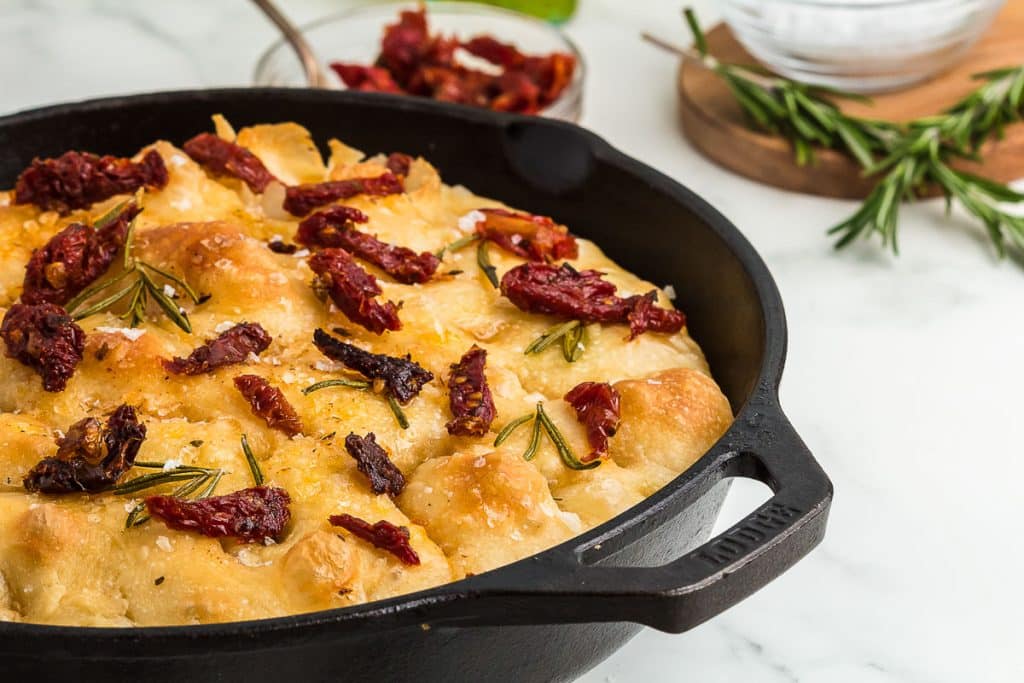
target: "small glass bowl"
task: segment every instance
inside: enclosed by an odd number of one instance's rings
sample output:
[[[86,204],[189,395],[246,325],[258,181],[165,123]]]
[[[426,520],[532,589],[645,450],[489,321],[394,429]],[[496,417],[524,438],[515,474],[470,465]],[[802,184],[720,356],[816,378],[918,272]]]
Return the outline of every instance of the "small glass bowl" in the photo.
[[[427,5],[430,30],[465,39],[481,34],[490,34],[500,41],[512,43],[527,54],[570,53],[576,58],[576,66],[572,80],[556,101],[539,113],[543,116],[574,122],[580,119],[585,68],[581,54],[567,36],[547,23],[519,13],[469,2],[432,1]],[[345,89],[344,84],[328,66],[330,62],[339,61],[370,65],[376,60],[385,26],[396,21],[401,10],[417,8],[415,2],[396,2],[355,7],[323,18],[300,27],[318,58],[333,88]],[[258,60],[253,80],[257,86],[308,87],[301,63],[287,42],[282,38],[270,46]]]
[[[966,52],[989,26],[1005,0],[724,0],[721,5],[724,17],[737,38],[752,55],[775,72],[795,80],[856,92],[867,93],[898,89],[925,79],[949,67]]]

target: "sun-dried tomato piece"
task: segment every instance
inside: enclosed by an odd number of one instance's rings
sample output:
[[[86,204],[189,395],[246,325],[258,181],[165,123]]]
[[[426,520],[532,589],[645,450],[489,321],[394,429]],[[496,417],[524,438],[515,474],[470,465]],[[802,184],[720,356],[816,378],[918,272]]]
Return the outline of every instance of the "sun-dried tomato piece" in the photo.
[[[132,193],[144,186],[151,189],[161,189],[168,183],[168,173],[161,156],[154,150],[149,150],[138,164],[126,158],[100,156],[86,152],[68,151],[59,157],[50,159],[36,159],[18,177],[15,188],[15,204],[34,204],[45,210],[55,210],[64,215],[75,209],[87,208],[93,204],[119,194]]]
[[[433,374],[413,361],[408,356],[401,358],[368,352],[334,338],[320,328],[314,332],[314,343],[323,354],[329,358],[340,362],[349,368],[358,371],[368,379],[383,381],[387,392],[402,404],[406,404],[421,392],[422,387],[433,379]]]
[[[315,286],[322,288],[347,318],[376,334],[381,334],[386,330],[396,330],[401,329],[397,306],[389,300],[382,304],[375,299],[382,291],[375,278],[354,262],[350,254],[343,249],[329,248],[315,254],[308,259],[309,266],[318,277]]]
[[[212,133],[201,133],[184,143],[183,150],[196,162],[214,174],[234,177],[244,182],[254,193],[262,193],[270,183],[276,179],[259,158],[247,149],[235,143],[227,141]]]
[[[344,206],[334,206],[310,215],[299,224],[296,241],[307,246],[326,247],[339,247],[379,267],[398,281],[406,284],[426,282],[435,272],[440,262],[434,254],[425,252],[419,254],[408,248],[389,244],[381,241],[372,235],[354,229],[354,222],[365,222],[369,219],[360,210]]]
[[[369,217],[362,211],[356,208],[342,205],[335,205],[317,212],[304,219],[299,223],[295,239],[300,244],[317,247],[343,247],[338,235],[342,232],[352,229],[356,223],[365,223],[369,221]]]
[[[517,212],[504,209],[478,209],[486,217],[477,223],[476,230],[482,237],[497,244],[506,250],[533,261],[550,261],[558,259],[570,259],[578,257],[578,244],[565,226],[557,224],[549,217]]]
[[[276,429],[290,436],[294,436],[302,432],[303,427],[295,410],[281,390],[275,387],[262,377],[250,374],[235,376],[233,383],[250,405],[253,413],[257,416],[262,418],[271,429]]]
[[[496,410],[484,370],[485,371],[487,351],[474,344],[462,357],[458,364],[452,364],[448,383],[450,408],[453,418],[445,425],[451,435],[471,436],[482,436],[487,432],[496,415]]]
[[[616,286],[602,279],[603,273],[593,270],[577,271],[567,263],[560,266],[538,263],[525,263],[506,272],[501,281],[501,292],[523,311],[553,315],[568,320],[607,323],[628,323],[631,331],[630,340],[647,331],[670,333],[678,332],[685,323],[685,317],[681,311],[654,306],[657,296],[655,291],[623,298],[615,295]]]
[[[6,313],[0,326],[0,334],[6,344],[6,355],[35,370],[42,378],[44,390],[52,392],[63,391],[83,356],[86,335],[61,306],[47,303],[33,305],[15,304]]]
[[[291,500],[287,491],[278,487],[258,486],[237,491],[229,494],[193,500],[166,495],[146,497],[145,502],[150,515],[161,520],[170,528],[183,531],[192,531],[214,538],[231,537],[247,543],[282,540],[285,528],[291,519],[289,505]]]
[[[413,162],[413,158],[406,154],[396,152],[388,155],[386,162],[386,166],[391,173],[400,178],[404,178],[408,176]]]
[[[348,199],[360,195],[382,196],[401,193],[405,190],[402,180],[389,171],[379,176],[367,178],[355,178],[287,187],[283,208],[294,216],[304,216],[314,209],[338,200]]]
[[[521,67],[526,58],[513,44],[501,42],[491,36],[483,35],[474,37],[460,45],[468,52],[493,64],[507,68]]]
[[[259,355],[271,345],[272,338],[259,323],[240,323],[222,333],[193,350],[187,358],[176,357],[171,360],[163,360],[162,364],[166,370],[175,374],[196,375],[207,373],[220,367],[244,362],[252,354]]]
[[[27,491],[53,494],[83,492],[97,493],[113,487],[121,476],[131,468],[147,433],[146,426],[138,422],[134,407],[122,405],[109,416],[105,428],[97,418],[85,418],[71,426],[64,437],[57,441],[58,449],[55,456],[45,458],[35,465],[25,478],[23,484]]]
[[[382,40],[380,54],[377,60],[377,66],[385,68],[399,84],[407,84],[414,71],[428,55],[432,49],[425,8],[421,7],[415,10],[405,10],[400,13],[398,22],[386,26]]]
[[[349,89],[368,92],[402,93],[402,90],[385,68],[366,66],[340,62],[334,62],[329,65]]]
[[[553,53],[545,56],[527,56],[522,65],[522,70],[541,90],[540,104],[545,107],[554,102],[571,82],[576,66],[576,60],[573,55],[565,53]]]
[[[579,422],[585,427],[589,444],[592,450],[582,461],[588,462],[606,455],[608,450],[608,439],[616,433],[620,420],[620,394],[610,383],[582,382],[563,397],[575,410]]]
[[[354,516],[348,514],[330,515],[329,520],[332,526],[340,527],[375,546],[392,554],[405,564],[410,565],[420,565],[420,559],[415,550],[411,547],[409,530],[403,526],[397,526],[385,520],[381,520],[373,524]]]
[[[529,76],[522,71],[509,70],[498,77],[496,87],[499,92],[490,102],[490,108],[499,111],[533,114],[538,112],[542,107],[542,90]]]
[[[28,304],[49,303],[64,305],[105,273],[124,244],[131,221],[140,213],[141,209],[135,202],[129,202],[113,220],[96,229],[80,223],[72,223],[56,234],[41,248],[34,251],[27,265],[21,298],[22,302]]]
[[[348,453],[356,460],[358,469],[369,479],[371,490],[378,495],[386,493],[393,496],[399,495],[405,486],[406,481],[402,473],[390,459],[387,453],[376,441],[376,435],[370,431],[365,437],[361,437],[354,433],[350,433],[345,440],[345,447]]]

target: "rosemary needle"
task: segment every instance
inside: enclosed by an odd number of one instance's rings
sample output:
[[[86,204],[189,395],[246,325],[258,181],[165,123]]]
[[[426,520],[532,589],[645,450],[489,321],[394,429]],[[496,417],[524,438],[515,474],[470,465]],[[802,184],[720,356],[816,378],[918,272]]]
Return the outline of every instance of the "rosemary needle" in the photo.
[[[497,275],[496,269],[492,264],[490,260],[487,241],[481,241],[477,250],[477,261],[478,265],[487,278],[491,285],[495,288],[499,288],[500,284]]]
[[[1001,137],[1005,127],[1024,118],[1024,64],[1000,68],[974,75],[980,86],[942,113],[898,124],[846,115],[831,100],[838,98],[867,100],[861,96],[777,77],[756,66],[722,63],[709,54],[706,39],[692,8],[683,12],[694,41],[694,49],[678,49],[652,36],[644,35],[651,42],[697,62],[718,75],[726,84],[754,126],[787,140],[792,143],[797,164],[813,163],[815,148],[830,148],[846,154],[859,163],[865,176],[877,178],[876,184],[857,212],[828,231],[837,237],[836,248],[843,248],[859,238],[879,236],[883,245],[898,253],[897,229],[901,202],[916,200],[935,187],[945,196],[947,208],[955,201],[983,225],[999,257],[1005,255],[1009,245],[1024,252],[1024,217],[1004,210],[1003,203],[1024,204],[1024,194],[1000,183],[954,168],[951,163],[958,160],[978,161],[982,142]]]
[[[373,385],[370,381],[363,380],[338,379],[325,380],[314,384],[302,390],[303,395],[307,395],[325,388],[334,387],[338,386],[352,388],[363,391],[372,391]],[[408,429],[409,423],[407,418],[401,406],[395,398],[389,393],[385,393],[384,397],[399,426],[403,429]]]
[[[371,382],[364,380],[336,379],[332,379],[319,382],[303,389],[302,394],[307,395],[325,388],[340,386],[362,390],[369,390],[373,387]]]
[[[264,477],[263,473],[247,439],[247,435],[243,433],[241,437],[241,447],[251,473],[253,479],[256,486],[262,486],[264,482]]]
[[[443,259],[446,253],[451,253],[459,250],[482,238],[479,234],[469,234],[447,245],[436,251],[434,255],[439,259]]]
[[[541,421],[538,419],[534,419],[530,440],[526,449],[523,455],[524,460],[529,461],[534,458],[539,448],[541,436]],[[540,403],[538,403],[538,416],[540,409]]]
[[[600,458],[589,463],[584,463],[579,460],[564,437],[551,420],[543,408],[542,402],[537,403],[537,420],[544,428],[566,466],[574,470],[588,470],[598,467],[601,463]]]
[[[504,443],[518,427],[530,421],[535,417],[535,413],[528,413],[508,423],[498,434],[493,445],[497,447]]]

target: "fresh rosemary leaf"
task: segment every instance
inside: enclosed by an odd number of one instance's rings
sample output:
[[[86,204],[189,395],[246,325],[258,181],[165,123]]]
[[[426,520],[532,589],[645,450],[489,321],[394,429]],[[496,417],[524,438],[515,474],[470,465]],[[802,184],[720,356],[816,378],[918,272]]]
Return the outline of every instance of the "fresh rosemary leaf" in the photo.
[[[209,480],[211,474],[195,474],[191,480],[187,481],[176,489],[170,494],[172,497],[185,498],[193,493]],[[145,502],[143,500],[133,508],[126,519],[125,528],[129,528],[142,525],[151,518],[147,515],[143,514],[146,508]]]
[[[511,421],[501,429],[496,438],[493,445],[497,447],[504,443],[518,427],[534,419],[536,413],[529,413]]]
[[[302,390],[303,395],[307,395],[325,388],[342,386],[363,391],[371,391],[373,387],[373,383],[365,380],[356,380],[340,378],[325,380],[314,384]],[[409,425],[407,418],[401,406],[394,397],[389,394],[384,394],[384,397],[387,402],[390,409],[399,425],[403,429],[407,429]]]
[[[524,460],[529,461],[534,458],[539,448],[541,436],[542,423],[539,417],[541,403],[538,403],[538,411],[537,409],[538,418],[534,420],[532,428],[530,440],[526,449],[523,455]]]
[[[407,418],[402,408],[396,399],[391,394],[386,394],[385,397],[388,405],[400,427],[403,429],[408,429],[409,423]]]
[[[191,334],[192,330],[192,326],[186,314],[178,307],[176,303],[163,292],[162,288],[157,285],[144,270],[139,270],[140,280],[148,291],[148,295],[152,297],[164,312],[168,319],[185,332]]]
[[[165,467],[165,463],[150,461],[136,461],[132,464],[135,467],[153,469],[162,469]]]
[[[248,441],[246,433],[241,435],[241,447],[245,457],[253,479],[256,486],[262,486],[264,482],[264,475],[254,454]]]
[[[438,259],[442,259],[446,253],[452,253],[461,249],[482,238],[479,234],[474,233],[465,236],[443,247],[434,254]]]
[[[145,502],[143,501],[135,506],[129,513],[126,519],[125,526],[126,529],[141,525],[150,519],[149,516],[144,514],[146,507]]]
[[[89,317],[110,307],[130,295],[134,295],[135,290],[140,284],[136,282],[93,304],[79,311],[75,311],[72,315],[73,320],[78,321]]]
[[[163,472],[140,476],[118,485],[111,489],[115,495],[126,495],[150,488],[166,484],[184,480],[191,479],[197,476],[196,472],[171,470],[167,472]]]
[[[205,488],[197,494],[196,498],[197,500],[209,497],[213,494],[223,475],[223,472],[220,468],[213,471],[208,484]]]
[[[600,458],[589,463],[584,463],[579,460],[564,437],[551,420],[544,409],[541,401],[537,403],[537,419],[553,442],[564,464],[572,470],[587,470],[597,468],[601,463]]]
[[[341,386],[366,391],[372,389],[372,383],[365,380],[361,380],[343,379],[339,378],[322,381],[309,386],[302,390],[303,395],[307,395],[325,388],[336,387]]]
[[[564,358],[567,362],[572,363],[576,361],[581,357],[584,350],[585,333],[586,327],[581,323],[565,334],[562,339],[562,349]]]
[[[499,288],[499,282],[496,270],[490,260],[487,241],[480,241],[477,251],[477,261],[478,265],[494,288]]]
[[[136,200],[133,199],[124,201],[116,205],[92,221],[92,226],[94,230],[99,230],[114,222],[128,205]]]
[[[115,277],[92,285],[81,292],[70,300],[65,307],[69,313],[80,307],[83,303],[102,291],[121,281],[131,274],[134,271],[124,271]]]
[[[129,224],[126,233],[123,251],[123,266],[125,271],[134,270],[135,265],[132,253],[137,220],[133,219]]]
[[[196,304],[202,303],[200,297],[187,282],[172,273],[158,268],[146,262],[138,261],[138,265],[144,268],[152,271],[161,277],[172,282],[184,291],[187,296]]]
[[[582,326],[581,321],[567,321],[569,322],[560,323],[547,329],[524,349],[524,354],[529,355],[539,353],[558,341],[567,334],[578,327]]]

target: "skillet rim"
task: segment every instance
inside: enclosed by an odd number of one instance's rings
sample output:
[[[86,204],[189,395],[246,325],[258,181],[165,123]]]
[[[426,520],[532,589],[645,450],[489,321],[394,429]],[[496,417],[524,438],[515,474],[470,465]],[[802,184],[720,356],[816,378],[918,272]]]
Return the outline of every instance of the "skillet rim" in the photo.
[[[192,654],[187,647],[197,639],[223,650],[249,650],[269,646],[282,647],[315,634],[342,637],[363,624],[377,630],[406,627],[430,621],[429,609],[501,586],[501,577],[515,573],[564,570],[581,561],[584,552],[628,532],[670,505],[689,483],[707,474],[743,429],[743,418],[767,410],[779,411],[778,388],[784,366],[787,344],[787,330],[781,295],[763,259],[746,238],[723,214],[685,185],[617,149],[594,132],[571,123],[546,118],[497,112],[419,98],[360,92],[261,87],[174,90],[96,98],[44,106],[0,116],[0,132],[19,125],[91,111],[115,109],[123,105],[157,105],[171,101],[191,101],[200,106],[233,97],[282,99],[294,104],[382,105],[411,114],[425,113],[500,129],[522,123],[551,129],[584,141],[595,159],[642,179],[655,190],[687,208],[724,243],[746,272],[760,303],[764,332],[761,367],[749,393],[726,433],[693,465],[643,501],[598,526],[538,554],[470,578],[395,597],[342,608],[263,619],[194,625],[131,627],[89,627],[0,622],[0,652],[9,651],[22,639],[38,650],[49,650],[68,656],[103,656],[89,650],[144,643],[149,647],[160,646],[161,652],[135,653],[126,656],[140,659]],[[602,559],[587,552],[587,564]],[[277,636],[271,644],[264,641],[268,636]],[[336,635],[331,626],[342,628]]]

